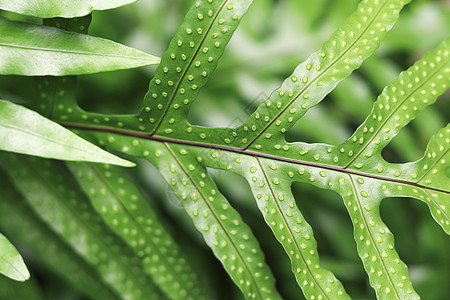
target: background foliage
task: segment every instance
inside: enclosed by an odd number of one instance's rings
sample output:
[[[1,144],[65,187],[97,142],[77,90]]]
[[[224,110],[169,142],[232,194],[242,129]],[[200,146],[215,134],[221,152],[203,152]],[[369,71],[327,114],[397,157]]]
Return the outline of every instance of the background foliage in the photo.
[[[292,71],[294,67],[320,46],[355,8],[358,0],[329,1],[259,0],[252,5],[222,58],[218,68],[191,109],[189,119],[191,123],[213,127],[234,127],[241,124]],[[428,50],[434,48],[447,36],[450,25],[450,13],[446,1],[415,1],[405,8],[398,23],[384,41],[380,49],[357,71],[344,81],[319,105],[310,110],[289,133],[288,140],[339,144],[348,138],[369,112],[373,101],[382,89]],[[396,238],[396,247],[403,261],[408,265],[410,276],[418,293],[425,299],[445,299],[450,293],[450,241],[429,214],[428,209],[422,202],[399,198],[394,201],[385,201],[381,207],[382,217]],[[296,203],[314,229],[322,264],[340,278],[349,294],[356,299],[374,299],[375,295],[369,284],[354,244],[351,224],[338,194],[318,189],[310,185],[295,183],[292,189],[297,199],[308,199]],[[156,209],[158,215],[196,267],[212,298],[223,299],[241,299],[241,295],[196,231],[177,198],[154,167],[142,160],[136,168],[124,170],[128,179],[136,183]],[[170,0],[141,1],[112,11],[94,12],[90,31],[91,35],[104,37],[158,56],[162,55],[192,1]],[[76,94],[80,104],[85,110],[106,113],[137,113],[156,67],[145,67],[139,69],[79,76]],[[298,299],[301,293],[291,273],[289,260],[261,217],[247,183],[240,177],[216,170],[209,170],[220,190],[230,201],[253,230],[277,279],[278,288],[285,299]],[[13,233],[7,237],[18,247],[31,271],[32,279],[20,285],[0,277],[0,299],[32,299],[82,299],[88,295],[81,295],[72,284],[60,278],[59,272],[69,272],[71,266],[65,261],[53,269],[38,259],[24,241],[16,240]],[[419,159],[432,135],[447,124],[450,117],[449,92],[417,117],[408,130],[403,130],[382,153],[389,162],[405,162]],[[33,77],[2,76],[0,82],[0,99],[9,99],[22,104],[35,97]],[[5,17],[39,23],[37,19],[1,12]],[[11,184],[3,180],[1,188],[7,190]]]

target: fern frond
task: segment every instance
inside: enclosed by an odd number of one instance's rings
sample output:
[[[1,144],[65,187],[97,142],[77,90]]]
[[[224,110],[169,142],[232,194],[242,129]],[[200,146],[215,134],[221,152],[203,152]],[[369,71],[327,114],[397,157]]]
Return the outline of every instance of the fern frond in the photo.
[[[386,174],[381,166],[375,165],[369,167],[364,163],[374,155],[380,157],[382,149],[397,135],[400,130],[416,117],[419,112],[435,102],[437,98],[447,90],[450,64],[449,60],[450,38],[435,49],[429,52],[419,61],[406,71],[401,73],[399,77],[386,87],[375,104],[369,116],[352,136],[352,137],[341,145],[338,151],[348,152],[346,148],[351,148],[352,154],[344,155],[338,155],[340,159],[340,166],[352,169],[360,169],[364,166],[364,170],[374,174]],[[408,180],[412,179],[410,174],[387,174],[391,177]]]
[[[450,219],[449,196],[447,191],[441,188],[448,186],[448,162],[450,158],[450,125],[447,125],[431,138],[424,156],[419,161],[409,164],[411,171],[411,176],[415,177],[414,185],[402,188],[399,186],[397,191],[392,191],[393,196],[407,196],[421,200],[427,204],[433,217],[446,233],[450,235]]]
[[[97,214],[95,214],[89,202],[69,180],[59,175],[61,171],[49,161],[35,158],[16,155],[2,154],[0,156],[1,165],[9,170],[8,175],[15,186],[19,188],[24,195],[28,203],[44,220],[49,226],[87,261],[96,267],[105,282],[123,297],[131,299],[140,299],[145,295],[150,299],[161,299],[162,295],[150,280],[143,275],[140,268],[132,256],[128,247],[120,242],[108,229]]]
[[[292,127],[295,122],[305,114],[308,109],[317,104],[343,79],[348,76],[356,69],[377,49],[381,41],[397,20],[399,12],[408,1],[362,1],[354,14],[347,19],[344,23],[319,50],[311,55],[304,63],[300,64],[289,78],[283,82],[280,88],[274,91],[269,99],[263,104],[258,109],[245,124],[236,130],[237,136],[233,146],[260,151],[269,138],[271,144],[282,142],[284,134]],[[245,141],[238,137],[245,134]]]
[[[352,221],[354,228],[354,235],[358,248],[358,253],[362,260],[366,271],[369,277],[371,285],[374,289],[377,295],[377,299],[420,299],[419,295],[415,292],[409,279],[407,267],[400,259],[394,247],[394,242],[393,235],[381,219],[379,211],[379,206],[381,201],[380,197],[386,182],[361,176],[357,176],[349,174],[345,180],[341,188],[341,194]]]
[[[141,258],[144,270],[165,293],[173,299],[206,299],[197,275],[190,265],[187,258],[170,235],[157,218],[156,213],[152,208],[139,190],[130,182],[124,179],[124,174],[118,169],[107,165],[80,163],[68,163],[69,168],[75,176],[96,210],[113,231],[124,239],[131,247],[136,255]]]
[[[291,259],[293,272],[306,297],[337,298],[349,297],[335,276],[320,266],[312,230],[296,206],[289,189],[294,181],[306,182],[341,194],[354,224],[358,250],[371,282],[379,298],[390,297],[397,299],[418,297],[410,282],[405,264],[400,260],[394,248],[393,237],[381,220],[378,209],[381,200],[388,195],[381,192],[397,188],[395,184],[413,186],[417,185],[401,171],[409,165],[391,165],[381,159],[381,150],[420,108],[413,106],[403,114],[403,123],[387,112],[386,120],[395,124],[379,122],[385,119],[385,111],[380,119],[373,119],[374,112],[351,138],[340,146],[286,142],[283,135],[308,109],[322,100],[342,79],[346,77],[373,53],[382,38],[398,18],[398,14],[405,1],[369,1],[362,2],[358,9],[322,48],[297,68],[293,75],[256,111],[243,126],[233,129],[200,128],[186,123],[186,110],[181,105],[168,109],[159,100],[170,106],[177,97],[152,101],[149,110],[164,111],[160,124],[165,124],[152,135],[99,128],[86,123],[72,127],[89,130],[101,144],[131,155],[144,156],[159,169],[181,199],[189,202],[185,206],[187,211],[211,248],[222,261],[231,276],[249,298],[255,294],[253,290],[243,289],[242,284],[246,282],[235,275],[217,247],[218,238],[210,236],[211,222],[215,221],[218,236],[231,232],[219,218],[221,206],[214,206],[216,202],[229,206],[225,199],[208,203],[209,189],[217,190],[204,168],[211,167],[234,172],[247,178],[263,216]],[[436,50],[432,51],[384,91],[373,110],[379,109],[382,101],[391,101],[390,107],[396,111],[406,100],[396,100],[413,96],[418,99],[423,93],[419,89],[425,83],[431,86],[432,92],[425,102],[433,102],[446,88],[446,56],[447,41]],[[417,66],[427,64],[439,71],[431,73]],[[246,285],[259,289],[257,280],[247,280]],[[417,94],[408,94],[396,85],[406,86]],[[374,136],[383,131],[389,138],[380,140]],[[168,83],[165,88],[175,93],[177,86]],[[227,244],[240,245],[228,235]],[[160,69],[168,68],[168,62],[163,59]],[[360,137],[360,131],[373,138]],[[227,218],[238,214],[228,212]],[[239,254],[240,250],[235,246],[233,251]],[[251,278],[253,272],[249,271],[247,275]],[[241,259],[241,266],[247,265]]]
[[[72,286],[80,292],[93,298],[98,297],[105,299],[119,299],[115,293],[99,278],[98,273],[89,263],[74,252],[72,248],[65,242],[47,225],[43,221],[33,210],[31,206],[27,204],[20,193],[12,187],[12,184],[2,171],[0,183],[2,199],[0,202],[0,228],[9,234],[13,235],[19,241],[26,244],[36,258],[48,268],[57,274]],[[10,298],[13,294],[5,294],[5,299]],[[7,290],[2,288],[0,293]]]
[[[200,151],[206,164],[210,167],[227,170],[242,176],[247,179],[260,209],[266,222],[284,248],[291,261],[292,271],[296,278],[298,285],[302,288],[306,298],[321,299],[350,299],[341,283],[331,272],[320,266],[316,243],[311,226],[307,222],[299,210],[291,191],[291,185],[295,176],[304,174],[305,169],[294,169],[288,165],[275,160],[232,153],[225,151],[216,150],[211,152]],[[310,181],[314,181],[313,176],[305,175]],[[287,173],[289,179],[285,178]]]
[[[247,224],[245,224],[239,214],[218,190],[215,184],[207,173],[206,169],[201,163],[202,157],[190,152],[191,148],[180,145],[147,141],[141,141],[118,135],[109,135],[119,143],[110,144],[110,146],[132,143],[133,147],[127,148],[130,155],[143,156],[159,169],[166,180],[171,186],[174,192],[181,200],[183,205],[198,231],[203,235],[205,241],[223,265],[236,284],[242,291],[246,298],[253,299],[281,299],[274,286],[274,278],[264,260],[264,255],[256,239]],[[146,149],[152,149],[151,153]]]
[[[183,23],[178,29],[162,59],[153,79],[150,84],[148,92],[144,100],[144,106],[139,116],[146,133],[177,136],[186,132],[179,130],[188,126],[186,119],[187,114],[192,102],[196,99],[199,91],[205,84],[216,67],[217,63],[233,33],[237,27],[242,16],[246,11],[252,0],[231,1],[227,0],[218,0],[214,1],[195,1],[195,3],[187,14]]]
[[[310,108],[316,105],[370,56],[397,20],[400,11],[408,1],[396,0],[363,0],[357,9],[318,51],[297,67],[294,72],[244,124],[236,128],[206,128],[189,124],[187,116],[192,102],[215,68],[225,46],[251,2],[247,0],[196,0],[165,53],[152,81],[139,114],[126,116],[89,113],[79,108],[72,93],[74,79],[55,84],[55,92],[65,91],[51,101],[42,97],[40,102],[55,120],[104,146],[125,154],[145,158],[157,168],[179,198],[196,228],[247,299],[281,299],[275,288],[275,281],[256,238],[239,213],[219,191],[206,168],[214,168],[235,173],[247,179],[262,216],[290,258],[292,273],[308,299],[350,299],[335,275],[321,266],[312,229],[298,208],[296,202],[308,199],[294,199],[290,189],[293,182],[301,182],[340,193],[352,221],[358,252],[378,299],[419,299],[409,278],[408,271],[395,249],[393,236],[381,218],[379,208],[383,199],[395,196],[416,198],[428,204],[433,216],[446,232],[450,231],[448,208],[449,198],[447,169],[449,142],[448,126],[431,139],[424,157],[416,162],[401,164],[387,163],[380,153],[392,140],[418,113],[444,93],[449,83],[449,40],[445,41],[390,84],[378,98],[369,116],[350,138],[340,145],[290,143],[285,140],[286,133]],[[88,261],[99,269],[103,278],[121,295],[137,298],[145,291],[141,276],[133,273],[123,264],[112,266],[106,262],[93,259],[98,253],[78,246],[71,237],[83,235],[116,261],[124,254],[110,250],[108,241],[98,239],[103,233],[88,232],[89,226],[79,227],[84,212],[98,219],[76,187],[44,172],[40,175],[33,169],[57,171],[51,164],[21,158],[13,161],[3,160],[5,166],[20,165],[24,173],[12,169],[10,173],[17,186],[26,181],[33,183],[24,192],[33,208]],[[97,166],[72,165],[72,169],[97,209],[106,221],[133,249],[139,256],[146,251],[144,243],[158,245],[146,232],[144,218],[154,219],[150,212],[144,215],[124,196],[138,193],[134,186],[116,186],[112,182],[123,177],[117,172]],[[133,289],[119,285],[120,279],[107,277],[104,264],[116,273],[129,275],[139,286]],[[70,187],[77,201],[90,208],[65,202],[55,188]],[[168,276],[155,279],[172,298],[183,297],[168,282]],[[50,213],[38,202],[37,193],[45,193],[54,207]],[[78,226],[66,235],[62,216],[69,217]],[[131,219],[119,229],[118,215]],[[154,276],[158,271],[149,263],[146,271]],[[103,231],[105,236],[112,234],[99,224]],[[128,230],[135,230],[135,237],[128,235]],[[108,179],[107,172],[117,173]],[[99,197],[103,193],[111,197]]]

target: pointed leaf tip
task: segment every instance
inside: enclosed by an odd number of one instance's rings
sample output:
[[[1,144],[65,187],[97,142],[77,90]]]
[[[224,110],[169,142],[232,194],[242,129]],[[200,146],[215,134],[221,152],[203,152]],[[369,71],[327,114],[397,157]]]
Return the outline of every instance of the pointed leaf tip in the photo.
[[[10,243],[8,239],[1,234],[0,235],[0,273],[1,273],[10,278],[19,281],[25,281],[30,278],[30,274],[21,256],[14,246]]]
[[[48,75],[57,76],[88,74],[141,67],[160,63],[160,59],[152,55],[130,47],[125,46],[110,40],[78,33],[70,32],[47,26],[28,24],[0,18],[1,33],[0,38],[0,74],[9,75],[40,76]]]
[[[83,139],[56,123],[26,108],[0,99],[0,150],[2,150],[49,158],[74,161],[86,161],[111,164],[127,167],[133,167],[135,164],[107,152]]]

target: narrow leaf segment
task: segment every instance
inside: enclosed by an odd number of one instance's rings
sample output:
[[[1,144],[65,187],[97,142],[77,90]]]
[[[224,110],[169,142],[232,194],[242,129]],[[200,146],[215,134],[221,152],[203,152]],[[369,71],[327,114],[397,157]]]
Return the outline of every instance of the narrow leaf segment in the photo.
[[[122,297],[128,299],[142,299],[144,296],[149,299],[166,299],[153,284],[150,278],[146,277],[127,245],[122,242],[103,222],[93,209],[89,201],[69,178],[64,178],[59,175],[61,170],[52,161],[35,158],[3,153],[0,157],[1,166],[11,171],[7,174],[15,186],[21,189],[28,203],[60,237],[74,249],[81,256],[98,270],[103,280]]]
[[[12,1],[8,0],[0,0],[0,9],[11,11],[16,13],[28,15],[42,18],[63,17],[69,18],[85,16],[94,10],[103,10],[115,8],[136,2],[138,0],[78,0],[76,1],[70,0],[16,0]]]
[[[0,202],[0,226],[1,230],[10,235],[16,237],[18,241],[25,244],[32,252],[34,257],[50,270],[83,294],[93,298],[118,300],[119,298],[106,283],[102,280],[95,268],[70,248],[65,241],[56,234],[35,212],[31,206],[27,204],[23,196],[14,188],[10,180],[2,173],[0,176],[0,187],[2,198]],[[10,294],[5,299],[11,298]],[[30,298],[34,300],[38,299]]]
[[[134,166],[134,163],[129,162],[113,155],[84,140],[58,124],[47,119],[33,111],[26,108],[7,101],[0,100],[0,110],[2,113],[0,116],[0,149],[8,151],[56,159],[85,161],[109,163],[124,166]],[[33,147],[28,146],[33,144]]]
[[[205,84],[215,69],[222,54],[233,33],[239,25],[240,20],[252,1],[248,0],[235,1],[225,0],[216,0],[212,1],[196,1],[187,14],[183,23],[178,29],[167,50],[163,56],[162,61],[150,83],[149,90],[144,100],[144,105],[138,117],[149,121],[142,124],[146,132],[153,134],[175,136],[181,135],[188,125],[186,118],[191,104],[196,98],[200,90]]]
[[[34,25],[11,21],[0,17],[0,74],[8,74],[34,76],[52,75],[57,76],[86,74],[100,72],[140,67],[159,63],[159,58],[132,48],[101,38],[66,31],[46,26]],[[80,30],[83,31],[85,25],[80,24]]]
[[[168,296],[173,299],[199,300],[208,298],[205,294],[197,275],[189,263],[187,258],[158,219],[156,213],[135,185],[124,178],[124,174],[117,168],[107,165],[84,163],[69,163],[69,168],[76,177],[81,186],[90,199],[94,207],[104,220],[133,250],[136,255],[141,258],[142,264],[145,271]]]

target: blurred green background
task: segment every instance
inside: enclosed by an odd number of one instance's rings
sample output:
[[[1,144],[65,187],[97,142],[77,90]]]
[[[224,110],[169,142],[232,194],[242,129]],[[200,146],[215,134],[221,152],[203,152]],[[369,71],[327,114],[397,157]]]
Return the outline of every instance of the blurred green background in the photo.
[[[295,68],[312,52],[319,48],[357,6],[358,0],[255,0],[227,49],[209,83],[201,92],[189,115],[190,123],[214,127],[239,126]],[[348,138],[370,111],[372,104],[385,86],[427,51],[435,47],[450,34],[450,1],[415,0],[402,11],[399,22],[388,35],[374,56],[342,83],[319,105],[310,110],[288,134],[288,141],[302,141],[314,143],[339,143]],[[408,265],[411,278],[418,293],[425,299],[450,299],[450,240],[432,218],[425,204],[409,199],[386,199],[381,206],[382,216],[396,238],[396,247],[403,261]],[[302,212],[314,229],[323,266],[334,272],[354,299],[375,299],[353,241],[352,226],[339,195],[304,184],[293,184],[292,189]],[[110,11],[94,12],[90,34],[119,42],[158,56],[162,55],[175,31],[193,0],[141,0],[134,4]],[[242,299],[241,295],[194,229],[188,217],[156,169],[143,160],[136,169],[128,170],[128,177],[139,185],[160,213],[167,226],[204,273],[204,279],[215,299]],[[139,69],[79,76],[77,97],[83,109],[105,113],[132,113],[138,111],[155,67],[147,67]],[[262,219],[246,181],[238,176],[221,171],[209,170],[221,190],[251,227],[260,241],[268,262],[276,276],[279,290],[286,299],[303,299],[291,272],[289,260]],[[447,92],[398,135],[382,153],[389,162],[406,162],[420,158],[431,135],[447,124],[450,117],[449,93]],[[19,242],[18,246],[31,269],[33,280],[24,284],[5,284],[5,278],[0,277],[0,299],[33,299],[16,293],[27,291],[43,295],[42,299],[84,299],[47,269]],[[3,75],[0,81],[0,98],[26,104],[34,99],[33,78]],[[19,20],[24,18],[1,11],[0,15]],[[25,18],[38,24],[41,20]]]

